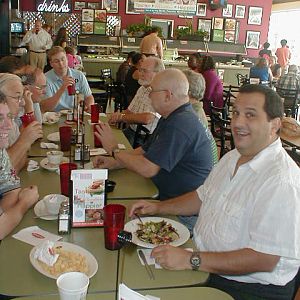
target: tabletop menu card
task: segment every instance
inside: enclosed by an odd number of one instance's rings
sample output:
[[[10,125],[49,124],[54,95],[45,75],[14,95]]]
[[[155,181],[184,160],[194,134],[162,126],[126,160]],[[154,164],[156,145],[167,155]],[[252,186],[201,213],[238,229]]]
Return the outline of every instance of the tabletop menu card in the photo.
[[[72,212],[72,227],[96,227],[103,226],[103,208],[105,204],[106,200],[105,185],[105,181],[108,177],[108,173],[107,169],[93,169],[89,170],[83,169],[78,170],[72,170],[71,178],[73,182],[73,191],[71,208]]]

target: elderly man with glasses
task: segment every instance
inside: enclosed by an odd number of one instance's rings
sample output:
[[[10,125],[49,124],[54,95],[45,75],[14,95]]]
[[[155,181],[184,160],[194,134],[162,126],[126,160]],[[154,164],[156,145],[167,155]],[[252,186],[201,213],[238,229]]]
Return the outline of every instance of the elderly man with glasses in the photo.
[[[165,69],[162,60],[158,58],[152,57],[148,57],[143,60],[139,69],[140,77],[139,81],[138,81],[141,86],[134,97],[129,106],[126,110],[121,113],[117,112],[111,115],[109,122],[110,124],[114,124],[118,122],[122,122],[130,124],[127,128],[123,130],[124,133],[132,146],[137,126],[132,123],[144,124],[151,134],[152,134],[157,125],[160,116],[154,109],[151,104],[151,101],[149,97],[149,92],[148,88],[152,80],[157,73]]]

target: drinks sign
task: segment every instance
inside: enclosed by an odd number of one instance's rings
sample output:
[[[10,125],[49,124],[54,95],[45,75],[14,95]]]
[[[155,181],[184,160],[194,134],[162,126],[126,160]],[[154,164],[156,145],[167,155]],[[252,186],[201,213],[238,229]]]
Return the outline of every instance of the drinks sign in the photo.
[[[36,10],[40,12],[47,12],[62,13],[66,13],[71,12],[71,0],[65,0],[61,1],[55,0],[36,0]]]

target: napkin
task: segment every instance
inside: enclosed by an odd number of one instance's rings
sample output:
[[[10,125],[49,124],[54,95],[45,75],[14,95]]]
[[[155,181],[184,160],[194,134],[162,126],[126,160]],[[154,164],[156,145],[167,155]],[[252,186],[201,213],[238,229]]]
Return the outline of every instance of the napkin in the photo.
[[[94,149],[90,149],[90,156],[102,155],[106,155],[108,154],[104,148],[92,148]],[[126,148],[124,144],[118,144],[118,148],[121,150],[125,150]]]
[[[33,160],[29,160],[27,167],[27,171],[29,172],[34,171],[39,169],[39,164],[38,162]]]
[[[49,266],[53,266],[56,262],[59,256],[59,254],[54,254],[53,250],[54,244],[54,242],[47,240],[43,242],[36,248],[36,249],[34,253],[34,258],[44,263]]]
[[[144,296],[141,294],[128,288],[125,284],[121,283],[119,286],[119,292],[118,299],[121,300],[160,300],[160,298],[148,295]]]
[[[62,237],[43,230],[41,229],[37,226],[30,226],[32,227],[28,227],[21,230],[17,233],[12,236],[14,238],[34,246],[40,245],[42,243],[47,240],[52,241],[54,242],[59,240],[63,238]]]
[[[56,143],[51,143],[41,142],[40,145],[41,148],[46,149],[58,149],[58,145],[54,144]]]

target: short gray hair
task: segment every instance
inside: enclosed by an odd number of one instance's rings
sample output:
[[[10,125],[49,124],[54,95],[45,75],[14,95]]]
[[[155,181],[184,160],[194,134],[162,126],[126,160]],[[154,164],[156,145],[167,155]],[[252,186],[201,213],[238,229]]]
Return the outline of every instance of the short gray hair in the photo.
[[[3,92],[3,89],[5,85],[8,81],[16,81],[16,80],[20,82],[22,84],[21,78],[18,76],[13,74],[7,73],[0,73],[0,91]]]
[[[189,83],[189,95],[194,98],[200,101],[203,98],[205,91],[206,86],[204,77],[201,74],[189,69],[185,69],[187,70],[183,70],[183,72],[187,78]]]
[[[147,57],[143,60],[145,61],[148,60],[153,62],[154,66],[153,71],[157,73],[166,69],[165,68],[163,61],[159,58],[155,57]]]

